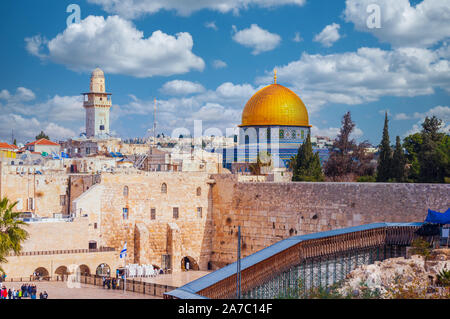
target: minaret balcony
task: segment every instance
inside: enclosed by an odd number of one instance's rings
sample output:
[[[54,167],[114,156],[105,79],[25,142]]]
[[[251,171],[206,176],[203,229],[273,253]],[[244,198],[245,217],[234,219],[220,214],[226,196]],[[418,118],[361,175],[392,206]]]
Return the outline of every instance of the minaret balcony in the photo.
[[[111,104],[111,100],[102,101],[98,101],[99,100],[95,101],[84,101],[83,105],[86,107],[95,106],[103,106],[110,107],[112,103]]]

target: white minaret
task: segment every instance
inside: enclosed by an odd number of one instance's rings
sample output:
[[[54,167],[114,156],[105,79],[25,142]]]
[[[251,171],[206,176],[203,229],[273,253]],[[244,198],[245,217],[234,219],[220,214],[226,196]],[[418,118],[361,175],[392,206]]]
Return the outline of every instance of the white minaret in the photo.
[[[84,101],[83,105],[86,111],[86,136],[89,138],[95,137],[100,138],[108,138],[110,133],[109,128],[110,115],[109,114],[112,103],[111,98],[111,94],[105,92],[105,80],[104,73],[101,69],[97,68],[91,73],[90,86],[90,93],[83,93],[84,97]]]

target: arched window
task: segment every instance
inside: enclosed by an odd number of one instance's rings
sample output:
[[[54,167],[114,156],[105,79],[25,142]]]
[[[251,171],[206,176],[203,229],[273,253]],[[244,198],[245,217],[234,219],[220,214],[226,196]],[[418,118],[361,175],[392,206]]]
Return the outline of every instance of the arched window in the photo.
[[[201,187],[198,187],[196,191],[197,196],[201,196]]]
[[[129,193],[129,189],[128,186],[124,186],[123,191],[123,196],[126,197],[127,197]]]
[[[163,183],[161,187],[161,193],[162,193],[166,194],[167,192],[167,184],[165,183]]]

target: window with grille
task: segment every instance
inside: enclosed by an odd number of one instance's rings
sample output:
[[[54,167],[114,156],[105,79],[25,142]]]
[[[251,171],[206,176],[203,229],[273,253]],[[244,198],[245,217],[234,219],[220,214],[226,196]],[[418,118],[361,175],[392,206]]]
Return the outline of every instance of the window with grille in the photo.
[[[173,210],[173,217],[174,219],[178,219],[179,217],[179,209],[178,207],[174,207]]]
[[[198,187],[196,192],[197,194],[197,196],[201,196],[201,189],[202,188]]]
[[[167,193],[167,184],[165,183],[163,183],[161,187],[161,193],[165,193],[163,194]]]
[[[197,207],[197,216],[198,218],[202,218],[202,207]]]
[[[154,220],[156,219],[156,209],[155,208],[151,208],[151,219]]]
[[[60,206],[65,206],[66,200],[66,195],[60,195]]]
[[[34,210],[34,200],[33,198],[29,198],[28,201],[28,209],[30,210]]]
[[[128,186],[124,186],[123,191],[123,196],[127,197],[129,193],[129,189]]]
[[[127,220],[128,218],[128,208],[123,208],[123,220]]]

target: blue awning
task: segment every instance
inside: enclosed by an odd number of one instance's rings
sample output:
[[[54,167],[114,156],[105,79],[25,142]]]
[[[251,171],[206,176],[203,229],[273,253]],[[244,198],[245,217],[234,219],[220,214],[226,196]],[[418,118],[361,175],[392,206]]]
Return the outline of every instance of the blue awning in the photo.
[[[443,213],[434,211],[430,209],[428,209],[428,214],[425,220],[425,222],[431,223],[442,224],[450,224],[450,208],[445,212]]]

